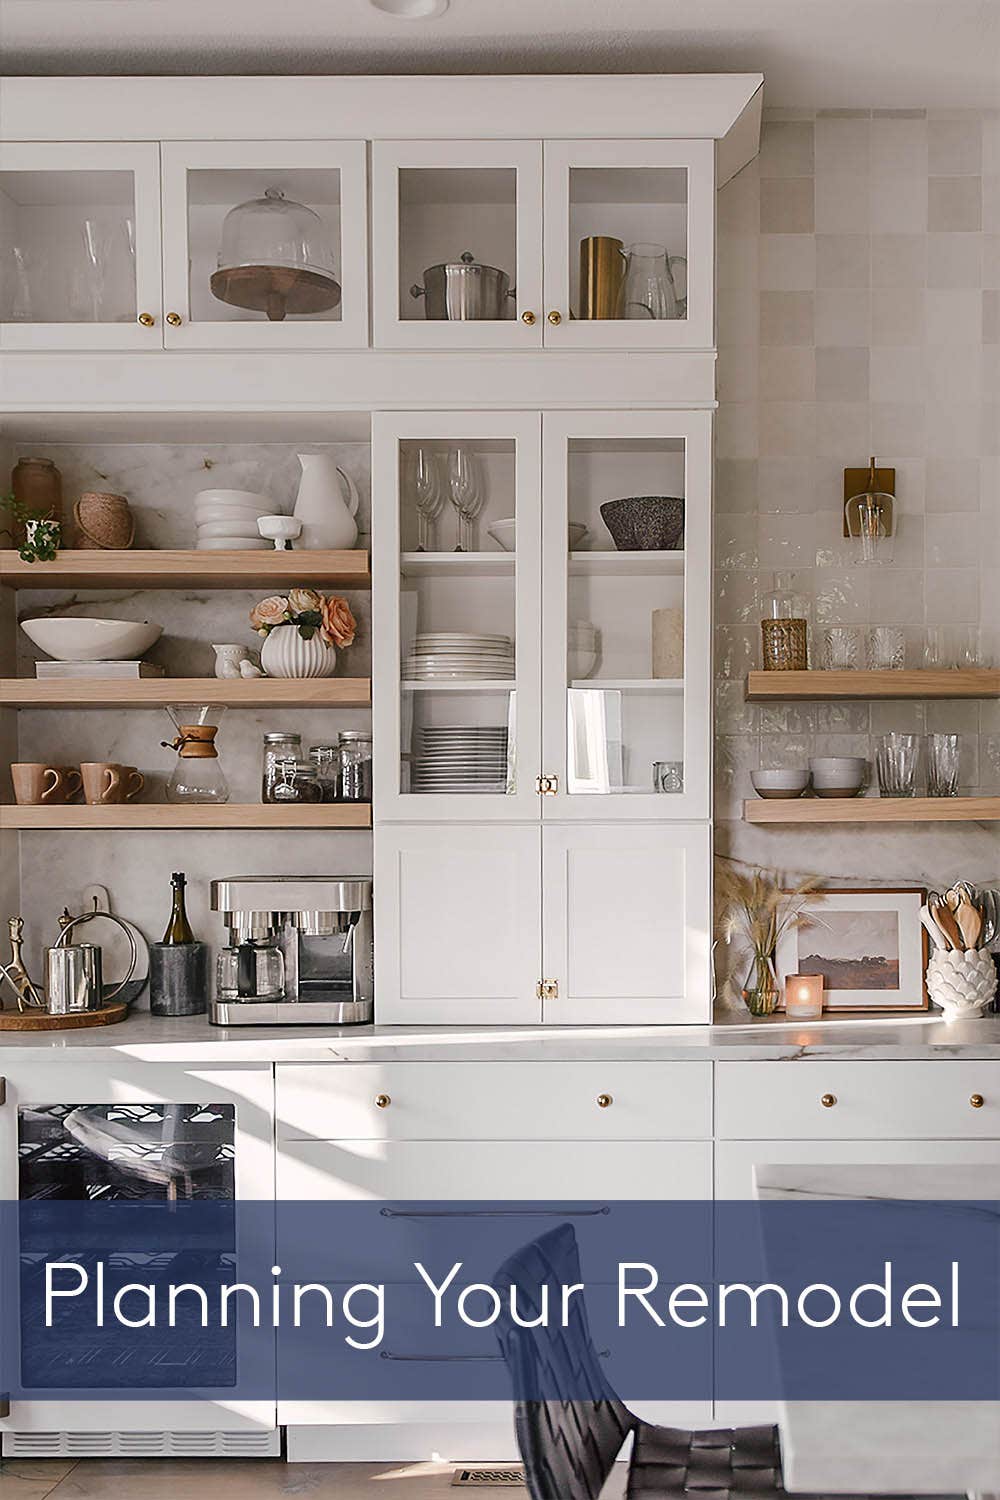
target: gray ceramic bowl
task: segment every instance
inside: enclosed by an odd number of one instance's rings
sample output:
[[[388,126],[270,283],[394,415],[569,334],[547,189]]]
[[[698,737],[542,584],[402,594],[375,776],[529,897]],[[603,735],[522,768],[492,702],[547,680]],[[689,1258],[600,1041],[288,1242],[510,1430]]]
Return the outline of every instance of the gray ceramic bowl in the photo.
[[[685,504],[684,498],[664,496],[633,496],[606,502],[600,506],[601,515],[617,549],[622,551],[645,550],[677,550],[683,547]]]

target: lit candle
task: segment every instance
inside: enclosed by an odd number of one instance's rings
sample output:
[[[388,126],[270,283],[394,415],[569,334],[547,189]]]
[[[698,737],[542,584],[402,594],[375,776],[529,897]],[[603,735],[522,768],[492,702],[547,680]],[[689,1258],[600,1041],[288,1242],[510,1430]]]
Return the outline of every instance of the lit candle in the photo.
[[[815,1019],[821,1018],[823,1007],[823,975],[799,975],[787,976],[785,987],[785,1008],[787,1017],[800,1020]]]

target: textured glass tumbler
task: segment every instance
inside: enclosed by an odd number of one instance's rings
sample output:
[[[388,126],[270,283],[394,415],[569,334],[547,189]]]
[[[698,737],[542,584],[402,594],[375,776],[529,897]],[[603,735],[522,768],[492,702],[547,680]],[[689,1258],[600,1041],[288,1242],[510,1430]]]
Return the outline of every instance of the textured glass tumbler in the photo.
[[[958,734],[936,733],[927,735],[928,795],[934,797],[954,797],[958,795],[960,748],[960,738]]]
[[[890,733],[877,737],[875,744],[875,755],[880,794],[884,797],[912,797],[916,796],[917,771],[919,752],[919,737],[914,734]]]
[[[844,626],[831,626],[824,633],[824,668],[829,671],[856,670],[861,664],[861,633],[857,628]]]
[[[867,665],[870,670],[903,670],[905,663],[905,636],[903,630],[897,627],[885,626],[875,626],[869,629],[867,636]]]

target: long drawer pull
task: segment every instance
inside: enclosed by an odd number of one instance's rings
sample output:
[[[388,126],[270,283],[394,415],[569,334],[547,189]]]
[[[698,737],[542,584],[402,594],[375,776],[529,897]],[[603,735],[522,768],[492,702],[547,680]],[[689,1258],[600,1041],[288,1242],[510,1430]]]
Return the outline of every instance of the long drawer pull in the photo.
[[[461,1209],[415,1210],[399,1210],[389,1207],[382,1207],[380,1211],[381,1216],[389,1218],[420,1219],[462,1218],[509,1218],[553,1217],[563,1219],[610,1215],[610,1206],[601,1206],[593,1209],[559,1210],[551,1208],[525,1209],[518,1208],[465,1210]]]

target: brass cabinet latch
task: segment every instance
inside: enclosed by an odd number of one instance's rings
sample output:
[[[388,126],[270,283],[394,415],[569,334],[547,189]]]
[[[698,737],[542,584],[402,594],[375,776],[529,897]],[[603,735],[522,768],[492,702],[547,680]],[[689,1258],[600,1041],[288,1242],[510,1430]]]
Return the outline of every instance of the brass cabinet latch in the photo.
[[[558,981],[554,979],[540,979],[536,986],[536,994],[539,999],[553,999],[558,998]]]
[[[0,1107],[6,1103],[6,1080],[4,1077],[0,1077]]]
[[[540,795],[551,795],[558,793],[558,777],[551,775],[541,775],[536,778],[536,792]]]

